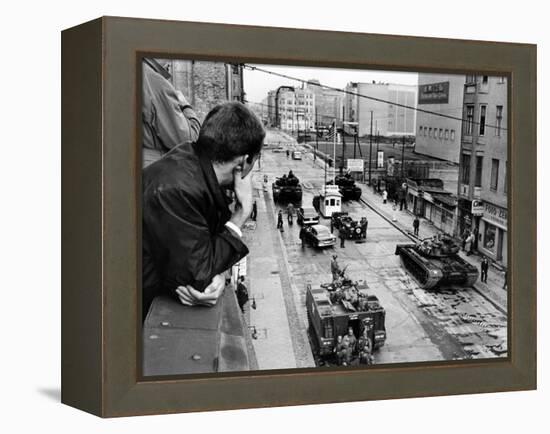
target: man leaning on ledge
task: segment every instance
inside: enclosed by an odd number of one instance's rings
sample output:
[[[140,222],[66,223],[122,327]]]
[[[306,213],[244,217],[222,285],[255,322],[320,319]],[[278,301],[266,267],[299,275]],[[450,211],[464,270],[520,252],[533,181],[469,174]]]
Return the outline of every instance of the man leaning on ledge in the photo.
[[[143,170],[143,320],[154,297],[161,294],[173,294],[185,305],[214,305],[222,293],[225,286],[224,272],[249,253],[248,249],[241,239],[242,235],[241,229],[252,210],[252,169],[261,152],[265,132],[258,118],[240,102],[230,102],[215,107],[206,116],[196,142],[189,142],[178,145],[159,160]],[[224,189],[233,189],[236,199],[234,211],[230,211]]]

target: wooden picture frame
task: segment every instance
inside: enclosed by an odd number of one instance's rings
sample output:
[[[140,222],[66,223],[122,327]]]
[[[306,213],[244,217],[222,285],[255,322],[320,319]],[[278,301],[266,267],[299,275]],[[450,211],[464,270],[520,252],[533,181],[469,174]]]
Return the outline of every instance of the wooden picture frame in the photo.
[[[62,402],[103,417],[277,406],[535,389],[536,385],[536,51],[535,45],[213,24],[105,17],[62,31]],[[185,58],[293,65],[458,73],[481,72],[509,77],[509,248],[509,356],[501,360],[491,360],[386,365],[365,369],[258,371],[151,380],[140,378],[136,354],[139,347],[140,225],[140,150],[137,144],[138,57],[144,53]]]

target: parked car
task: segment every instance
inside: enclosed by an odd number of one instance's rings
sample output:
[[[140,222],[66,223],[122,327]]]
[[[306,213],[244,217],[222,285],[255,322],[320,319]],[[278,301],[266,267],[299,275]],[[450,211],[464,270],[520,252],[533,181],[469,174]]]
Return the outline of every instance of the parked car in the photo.
[[[315,209],[310,207],[303,208],[299,208],[297,212],[297,221],[299,225],[310,225],[319,224],[319,215]]]
[[[336,245],[336,236],[334,236],[326,226],[318,224],[309,226],[305,226],[305,243],[311,246],[319,248],[330,247]]]
[[[293,151],[292,154],[292,159],[295,160],[302,160],[302,155],[301,151]]]

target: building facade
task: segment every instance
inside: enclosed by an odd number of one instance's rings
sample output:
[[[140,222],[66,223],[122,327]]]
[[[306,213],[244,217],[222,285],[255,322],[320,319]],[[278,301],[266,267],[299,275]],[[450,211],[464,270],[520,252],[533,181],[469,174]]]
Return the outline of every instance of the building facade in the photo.
[[[156,59],[167,70],[170,75],[169,79],[177,90],[181,92],[193,108],[202,122],[208,112],[217,104],[228,101],[245,101],[245,96],[243,82],[243,70],[241,65],[218,62],[181,60],[175,59]]]
[[[417,128],[415,152],[421,154],[459,164],[460,157],[462,117],[464,94],[465,75],[457,75],[427,74],[420,73],[418,77],[418,108],[439,114],[450,116],[454,119],[423,112],[417,112]]]
[[[388,137],[414,136],[416,131],[416,110],[405,108],[396,104],[416,108],[417,102],[417,87],[413,85],[405,85],[386,83],[364,83],[350,82],[346,87],[346,91],[351,93],[346,94],[344,105],[344,120],[358,123],[358,136],[365,136],[371,133],[371,111],[372,113],[372,134]],[[375,100],[357,96],[364,95],[375,98]]]
[[[268,92],[267,102],[268,108],[268,122],[271,126],[275,126],[292,133],[297,133],[300,131],[307,131],[315,128],[315,94],[310,90],[306,88],[297,88],[285,86]]]
[[[315,94],[315,111],[317,124],[321,127],[329,127],[335,120],[338,125],[341,125],[343,111],[344,93],[324,88],[319,86],[319,81],[315,79],[312,79],[307,82],[306,88]]]
[[[471,230],[476,236],[475,248],[481,253],[505,266],[507,265],[508,214],[507,209],[508,146],[507,131],[507,99],[508,89],[506,77],[479,75],[466,76],[464,89],[463,120],[460,159],[458,193],[458,220],[457,231],[459,235]]]

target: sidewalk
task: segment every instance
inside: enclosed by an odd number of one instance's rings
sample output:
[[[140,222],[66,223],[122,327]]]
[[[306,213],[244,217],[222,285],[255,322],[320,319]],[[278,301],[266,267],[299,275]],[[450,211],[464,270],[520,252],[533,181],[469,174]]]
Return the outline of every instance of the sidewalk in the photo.
[[[444,232],[437,228],[428,220],[420,218],[419,238],[413,235],[413,227],[414,215],[409,211],[404,209],[400,211],[398,206],[393,212],[393,203],[384,203],[381,195],[374,192],[373,189],[364,184],[358,182],[356,183],[362,190],[362,199],[378,212],[391,221],[394,226],[407,234],[410,238],[419,240],[433,236]],[[483,283],[478,279],[474,286],[483,293],[490,293],[493,300],[502,308],[506,311],[507,305],[507,290],[503,289],[504,281],[504,273],[490,266],[488,273],[487,283]],[[460,251],[459,256],[480,270],[481,256],[474,254],[467,256],[464,252]]]

